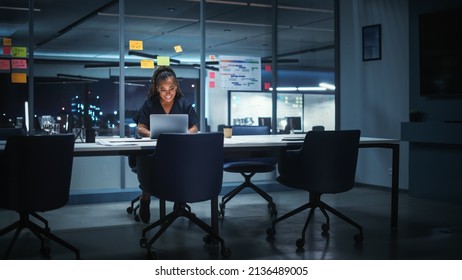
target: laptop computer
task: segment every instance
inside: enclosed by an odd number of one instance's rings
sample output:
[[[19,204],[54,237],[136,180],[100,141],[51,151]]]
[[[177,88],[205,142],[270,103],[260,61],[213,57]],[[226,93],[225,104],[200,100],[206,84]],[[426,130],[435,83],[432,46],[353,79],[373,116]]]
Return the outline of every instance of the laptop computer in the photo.
[[[150,139],[157,139],[161,133],[188,133],[188,114],[150,114]]]

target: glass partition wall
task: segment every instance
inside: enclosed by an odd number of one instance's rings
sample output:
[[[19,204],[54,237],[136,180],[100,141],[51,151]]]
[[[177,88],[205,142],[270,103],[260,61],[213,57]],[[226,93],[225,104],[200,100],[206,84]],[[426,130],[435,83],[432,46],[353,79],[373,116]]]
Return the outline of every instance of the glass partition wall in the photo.
[[[232,112],[228,112],[228,91],[258,92],[269,93],[271,105],[264,115],[254,117],[253,124],[257,124],[259,118],[274,118],[272,110],[276,108],[276,126],[279,133],[286,118],[301,117],[301,131],[308,131],[313,124],[335,129],[335,62],[334,1],[244,1],[204,1],[205,38],[200,35],[200,0],[143,1],[120,1],[86,0],[74,3],[67,2],[61,6],[38,0],[34,1],[14,1],[0,10],[12,28],[0,28],[2,39],[10,39],[12,48],[29,46],[29,21],[33,22],[32,39],[34,48],[33,81],[35,128],[40,130],[40,116],[50,116],[61,125],[61,131],[70,131],[74,128],[95,127],[100,135],[118,135],[121,129],[126,137],[134,134],[132,117],[146,97],[153,67],[163,63],[170,64],[180,77],[183,91],[206,119],[206,130],[216,130],[220,124],[227,124]],[[27,73],[28,69],[1,67],[0,72],[4,92],[1,96],[1,113],[4,126],[17,125],[24,116],[24,103],[28,98],[28,84],[12,80],[12,73]],[[243,58],[257,59],[260,73],[256,79],[257,89],[230,85],[223,74],[223,60],[236,61]],[[204,40],[206,77],[204,85],[200,85],[201,41]],[[3,64],[16,58],[8,52],[4,41]],[[200,108],[201,86],[204,90],[205,108]],[[123,71],[119,69],[121,43],[123,48]],[[34,2],[34,11],[30,17],[28,3]],[[123,3],[123,24],[120,17],[120,3]],[[122,108],[124,128],[119,128]],[[123,91],[118,87],[123,73]],[[123,104],[119,104],[121,91],[124,95]],[[276,18],[273,12],[273,5],[277,5]],[[247,102],[244,95],[241,102],[244,107]],[[131,41],[142,45],[130,46]],[[276,97],[272,94],[275,85]],[[258,94],[248,93],[249,97]]]
[[[52,118],[53,122],[60,123],[60,132],[71,132],[88,127],[95,128],[98,136],[133,136],[135,132],[132,118],[146,97],[154,67],[161,64],[169,64],[176,72],[185,95],[195,106],[205,124],[200,131],[217,131],[220,125],[229,124],[270,125],[273,133],[294,133],[308,131],[315,125],[323,125],[328,129],[335,129],[335,63],[334,0],[312,0],[308,1],[286,0],[225,1],[205,0],[178,0],[162,1],[140,0],[100,0],[62,1],[31,0],[27,1],[6,1],[0,8],[0,35],[3,41],[3,51],[0,55],[0,114],[2,127],[25,126],[25,101],[33,115],[34,133],[43,133],[40,120]],[[137,189],[136,178],[126,166],[126,157],[119,160],[100,158],[77,158],[74,165],[75,174],[84,173],[89,176],[73,176],[72,189],[105,188],[130,186]],[[99,179],[91,179],[105,177],[104,183]],[[199,68],[205,64],[205,72]]]

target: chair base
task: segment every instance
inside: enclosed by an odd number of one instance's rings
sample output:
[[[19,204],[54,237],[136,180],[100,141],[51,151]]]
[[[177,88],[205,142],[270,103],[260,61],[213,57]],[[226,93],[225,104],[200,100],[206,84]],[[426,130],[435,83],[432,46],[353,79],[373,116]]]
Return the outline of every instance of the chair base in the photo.
[[[131,200],[130,205],[126,210],[128,214],[133,214],[134,218],[136,222],[139,222],[140,220],[139,216],[137,212],[139,208],[139,202],[141,195],[140,195],[135,198]]]
[[[218,234],[213,231],[212,227],[207,224],[196,216],[191,210],[190,206],[185,203],[175,203],[173,211],[167,215],[160,218],[160,219],[143,229],[142,233],[142,237],[140,240],[140,246],[147,248],[147,259],[156,259],[156,254],[152,250],[152,245],[166,230],[177,218],[181,217],[185,217],[196,224],[208,234],[208,235],[204,237],[204,242],[209,243],[219,242],[221,246],[221,255],[224,257],[229,257],[231,254],[231,250],[225,247],[225,242]],[[149,231],[153,229],[158,226],[161,226],[155,235],[148,241],[146,236]]]
[[[330,206],[319,199],[322,195],[310,193],[310,201],[303,205],[272,221],[272,227],[267,229],[267,233],[268,237],[273,237],[276,233],[276,229],[275,231],[276,224],[306,209],[310,209],[309,214],[303,228],[301,238],[296,241],[296,246],[299,248],[303,248],[305,241],[305,234],[308,226],[311,220],[317,207],[318,207],[326,219],[326,222],[321,227],[323,235],[327,235],[330,228],[330,220],[327,211],[328,211],[349,224],[355,227],[359,230],[359,234],[354,236],[354,240],[356,244],[362,243],[363,239],[363,231],[362,226]]]
[[[80,253],[78,249],[63,240],[57,236],[51,233],[48,224],[47,220],[35,213],[19,213],[21,219],[0,231],[0,236],[1,236],[13,230],[16,230],[4,256],[4,259],[8,259],[9,256],[19,235],[23,229],[28,229],[39,239],[41,243],[41,247],[40,252],[44,257],[49,257],[50,253],[50,248],[47,243],[48,239],[50,239],[56,242],[74,252],[76,256],[76,259],[80,259]],[[29,220],[29,214],[41,221],[46,225],[42,228],[36,224]]]
[[[251,179],[255,173],[246,174],[241,172],[241,175],[246,179],[243,183],[226,194],[222,197],[222,201],[219,205],[219,215],[224,217],[225,210],[225,205],[235,196],[240,193],[243,189],[248,188],[252,189],[255,192],[268,202],[268,209],[272,217],[277,215],[277,210],[276,205],[273,201],[272,197],[264,191],[257,186],[251,182]]]
[[[140,208],[139,201],[142,195],[140,195],[135,198],[131,200],[130,205],[126,210],[128,214],[133,214],[134,218],[134,219],[136,222],[140,222],[140,218],[138,212],[139,206]],[[160,217],[164,217],[166,214],[166,205],[164,200],[159,200],[159,205]]]

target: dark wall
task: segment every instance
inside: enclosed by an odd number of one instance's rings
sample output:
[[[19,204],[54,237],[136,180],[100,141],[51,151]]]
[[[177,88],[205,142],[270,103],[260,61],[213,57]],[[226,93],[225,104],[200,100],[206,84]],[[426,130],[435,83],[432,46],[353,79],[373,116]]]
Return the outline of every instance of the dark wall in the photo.
[[[462,96],[456,97],[425,97],[420,95],[419,64],[419,29],[418,20],[420,14],[449,9],[462,6],[459,1],[447,0],[441,0],[437,1],[429,0],[409,0],[409,9],[409,26],[410,30],[409,34],[410,56],[409,70],[410,72],[410,90],[409,99],[410,109],[414,108],[424,112],[424,121],[439,121],[462,120]],[[462,35],[462,29],[459,29],[461,33]]]
[[[462,123],[447,123],[447,121],[462,121],[462,97],[426,97],[420,95],[419,64],[419,33],[418,18],[419,14],[456,8],[462,5],[459,1],[441,0],[437,1],[427,0],[410,0],[409,18],[410,60],[409,66],[410,88],[409,98],[411,108],[416,108],[424,113],[424,118],[422,122],[403,123],[401,132],[402,140],[409,141],[409,194],[416,197],[460,203],[462,199],[462,190],[461,186],[462,178],[460,163],[462,156]]]

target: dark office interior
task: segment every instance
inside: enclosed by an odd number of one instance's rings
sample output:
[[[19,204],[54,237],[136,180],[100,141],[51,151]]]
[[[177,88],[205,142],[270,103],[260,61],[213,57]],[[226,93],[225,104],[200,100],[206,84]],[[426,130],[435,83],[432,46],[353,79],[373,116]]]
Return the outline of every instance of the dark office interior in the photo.
[[[274,238],[268,238],[267,230],[274,218],[263,199],[252,191],[243,191],[226,206],[226,215],[219,218],[219,232],[232,252],[229,260],[462,260],[461,184],[462,134],[462,92],[461,73],[462,57],[456,46],[460,46],[462,12],[460,2],[447,0],[339,1],[252,1],[256,6],[237,1],[206,1],[206,12],[213,16],[206,18],[206,54],[240,55],[262,57],[262,65],[280,68],[279,80],[265,73],[263,82],[287,86],[312,79],[303,77],[311,72],[332,77],[337,89],[329,93],[335,101],[335,130],[360,129],[362,136],[399,140],[399,190],[397,227],[390,226],[391,177],[391,152],[385,149],[359,149],[355,187],[349,192],[322,196],[325,202],[363,225],[364,241],[357,245],[354,240],[355,228],[332,215],[329,234],[322,234],[323,215],[317,211],[307,230],[304,249],[297,248],[296,243],[307,216],[307,211],[278,224]],[[72,96],[89,90],[86,79],[101,79],[90,86],[90,91],[101,92],[109,103],[104,111],[111,111],[100,134],[118,135],[117,119],[123,114],[123,124],[129,125],[138,102],[145,97],[146,91],[135,84],[148,84],[152,70],[130,69],[137,59],[127,55],[125,74],[119,68],[118,1],[95,0],[72,3],[68,7],[60,1],[0,1],[0,37],[16,39],[20,46],[29,47],[27,9],[30,2],[35,2],[37,27],[35,35],[36,62],[33,69],[36,76],[34,111],[38,115],[59,115],[61,106],[46,108],[47,101],[70,103]],[[141,232],[146,225],[135,220],[133,215],[126,212],[131,200],[139,194],[138,183],[127,164],[127,157],[75,157],[69,204],[57,210],[41,213],[49,222],[52,232],[79,249],[81,260],[146,260],[146,250],[140,246]],[[186,94],[196,101],[210,131],[230,122],[228,91],[222,93],[216,88],[207,89],[207,103],[202,103],[206,86],[211,87],[210,81],[199,77],[201,36],[198,23],[199,1],[126,1],[126,42],[132,37],[146,41],[146,53],[171,56],[173,68],[181,74]],[[178,219],[154,245],[158,260],[223,260],[218,247],[203,241],[204,231],[186,220]],[[11,70],[0,69],[0,113],[4,116],[24,116],[24,101],[29,100],[31,88],[26,84],[10,82]],[[9,258],[15,260],[70,260],[76,258],[73,253],[56,243],[50,242],[51,253],[48,258],[40,255],[40,241],[25,229],[18,239]],[[286,187],[275,180],[276,171],[268,177],[257,177],[255,182],[273,197],[280,216],[307,202],[311,198],[307,192]],[[380,56],[364,56],[363,27],[381,26]],[[271,54],[271,6],[277,2],[281,9],[279,55]],[[286,26],[286,20],[292,14],[299,16],[302,10],[316,15],[306,25]],[[174,55],[163,47],[177,44],[173,35],[177,28],[184,37],[193,34],[182,42],[184,53]],[[207,222],[211,219],[209,202],[190,204],[196,214]],[[305,130],[303,117],[287,115],[294,133],[305,134],[314,124]],[[0,209],[0,229],[18,220],[17,212]],[[221,196],[240,183],[242,177],[225,174]],[[125,100],[120,102],[119,75],[126,75]],[[11,233],[0,237],[0,255],[5,251],[12,237]],[[151,219],[159,218],[158,200],[151,198]],[[255,120],[255,124],[274,125],[267,115]],[[142,20],[144,16],[161,21],[162,25],[155,26]],[[208,60],[207,71],[217,71],[217,64]],[[264,34],[252,34],[253,28],[263,28]],[[0,60],[12,59],[8,54],[0,54]],[[12,10],[4,7],[22,7],[27,10]],[[56,73],[67,74],[67,79],[57,77]],[[167,203],[167,211],[174,208],[173,203]],[[165,37],[164,46],[155,45]],[[128,127],[123,133],[131,137]],[[289,8],[302,6],[301,10]],[[152,15],[144,11],[153,10]]]

